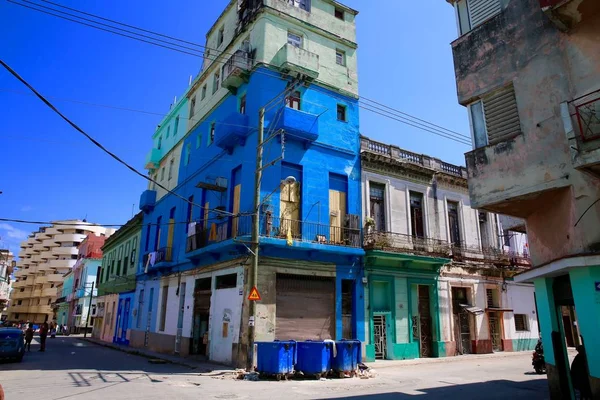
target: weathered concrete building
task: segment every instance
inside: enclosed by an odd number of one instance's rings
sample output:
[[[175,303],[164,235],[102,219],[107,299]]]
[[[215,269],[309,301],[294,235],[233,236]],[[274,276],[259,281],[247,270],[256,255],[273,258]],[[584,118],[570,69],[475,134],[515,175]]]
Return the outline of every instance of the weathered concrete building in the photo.
[[[13,272],[14,265],[13,264],[13,253],[6,249],[0,249],[0,321],[6,320],[7,316],[4,312],[7,307],[9,299],[11,288],[11,276]]]
[[[552,397],[564,399],[573,397],[565,346],[565,328],[560,310],[562,306],[575,306],[579,322],[579,332],[585,343],[590,380],[595,397],[600,397],[600,347],[595,340],[600,330],[600,303],[597,298],[600,291],[600,230],[598,226],[600,211],[600,73],[600,2],[592,0],[450,0],[456,9],[460,37],[452,43],[459,103],[468,108],[475,150],[466,154],[471,203],[474,207],[525,219],[534,269],[517,276],[517,281],[534,281]]]
[[[462,354],[533,349],[539,338],[532,284],[516,284],[512,278],[515,273],[530,268],[529,258],[516,248],[504,245],[503,234],[519,227],[509,224],[503,227],[497,214],[477,210],[471,207],[467,189],[467,169],[440,160],[361,137],[362,200],[364,217],[366,221],[365,246],[365,315],[366,349],[367,359],[398,359],[453,356]],[[527,236],[516,232],[524,243]]]

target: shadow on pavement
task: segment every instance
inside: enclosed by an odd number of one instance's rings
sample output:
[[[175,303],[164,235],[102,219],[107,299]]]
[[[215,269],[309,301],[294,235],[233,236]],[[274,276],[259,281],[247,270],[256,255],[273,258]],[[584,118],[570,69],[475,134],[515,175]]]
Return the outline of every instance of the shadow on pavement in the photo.
[[[109,371],[115,373],[122,371],[141,371],[152,374],[165,374],[192,373],[191,369],[187,367],[168,363],[164,364],[151,364],[148,358],[126,353],[80,340],[76,337],[58,337],[54,339],[47,339],[46,352],[39,352],[40,344],[33,342],[31,348],[31,352],[26,352],[23,362],[0,361],[0,371],[48,371],[59,370],[68,371],[72,370],[79,371],[91,370],[96,371]]]
[[[392,392],[376,394],[344,397],[347,400],[359,399],[364,400],[386,400],[411,399],[418,396],[426,396],[427,399],[487,399],[508,399],[513,400],[517,399],[540,400],[549,398],[547,383],[546,379],[540,378],[541,379],[518,382],[507,380],[498,380],[440,387],[417,389],[420,393],[416,394],[408,394],[400,392]]]

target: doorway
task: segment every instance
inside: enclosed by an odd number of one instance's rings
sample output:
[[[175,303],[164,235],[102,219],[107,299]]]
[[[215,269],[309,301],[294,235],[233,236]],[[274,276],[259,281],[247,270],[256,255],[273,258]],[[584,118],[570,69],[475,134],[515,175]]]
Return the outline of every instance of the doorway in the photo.
[[[387,332],[386,315],[373,315],[374,331],[375,357],[377,359],[387,359]]]
[[[177,328],[175,344],[175,354],[179,354],[181,350],[181,345],[183,330],[183,324],[185,304],[186,284],[185,282],[181,283],[179,293],[179,306]]]
[[[489,327],[490,337],[492,345],[492,349],[495,353],[503,350],[501,336],[502,329],[501,331],[500,313],[496,312],[491,312],[491,310],[488,314]]]
[[[194,291],[194,308],[193,313],[192,336],[190,354],[206,356],[207,354],[208,342],[208,333],[210,313],[210,302],[212,291],[212,280],[209,276],[209,278],[196,279]]]
[[[454,338],[456,345],[456,354],[458,355],[471,354],[471,342],[470,321],[469,314],[465,308],[469,305],[468,296],[468,289],[461,287],[452,287],[452,306],[454,326]]]
[[[432,357],[433,354],[432,349],[432,333],[433,331],[432,326],[431,309],[430,290],[430,286],[426,285],[418,285],[418,328],[419,326],[418,338],[420,345],[420,357]]]
[[[353,290],[354,280],[342,280],[342,339],[352,339],[354,338],[352,322]]]

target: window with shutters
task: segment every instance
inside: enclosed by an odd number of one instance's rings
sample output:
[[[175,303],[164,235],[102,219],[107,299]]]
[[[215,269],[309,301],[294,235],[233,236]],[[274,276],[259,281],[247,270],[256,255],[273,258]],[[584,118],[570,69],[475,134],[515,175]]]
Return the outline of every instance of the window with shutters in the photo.
[[[498,308],[499,306],[499,300],[498,291],[497,289],[493,289],[487,288],[486,291],[487,307],[490,308]]]
[[[501,7],[500,0],[461,0],[455,3],[456,11],[458,16],[459,30],[461,35],[466,33],[490,19],[501,12]]]
[[[460,245],[461,241],[460,228],[459,218],[459,214],[458,210],[459,206],[457,202],[449,201],[447,202],[448,212],[448,219],[450,235],[450,239],[451,243],[456,245]]]
[[[511,83],[510,86],[497,90],[485,95],[478,101],[469,105],[469,111],[471,119],[475,148],[478,148],[499,143],[510,139],[520,134],[521,130],[520,121],[514,88]]]
[[[525,314],[514,314],[515,328],[517,332],[529,331],[528,320],[528,316]]]
[[[330,223],[330,242],[335,243],[342,243],[343,239],[343,234],[342,230],[347,212],[347,177],[341,175],[330,173],[329,176],[329,195]]]
[[[410,191],[410,201],[411,223],[411,235],[415,237],[424,238],[424,224],[423,201],[423,195],[424,194]]]

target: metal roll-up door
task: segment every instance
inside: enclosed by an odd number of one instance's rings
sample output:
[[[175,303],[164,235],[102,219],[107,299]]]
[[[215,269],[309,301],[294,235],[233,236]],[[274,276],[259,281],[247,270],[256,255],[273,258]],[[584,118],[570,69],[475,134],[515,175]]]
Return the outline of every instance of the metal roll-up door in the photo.
[[[507,140],[521,133],[520,120],[513,86],[510,85],[483,98],[486,125],[488,136],[488,143],[491,145]]]
[[[283,340],[318,340],[331,339],[335,337],[335,282],[333,278],[311,277],[278,274],[276,285],[276,339]]]

